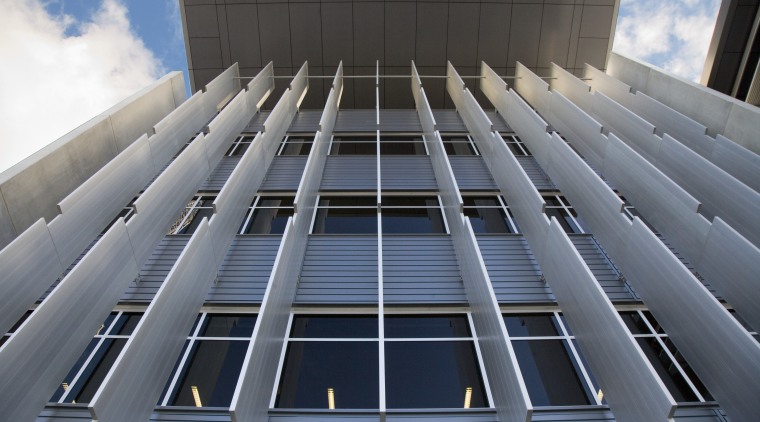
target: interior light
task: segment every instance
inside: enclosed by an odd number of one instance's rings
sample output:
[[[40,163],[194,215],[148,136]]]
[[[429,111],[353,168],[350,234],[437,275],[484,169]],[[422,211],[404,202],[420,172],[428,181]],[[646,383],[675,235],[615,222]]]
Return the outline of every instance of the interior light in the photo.
[[[193,385],[192,387],[191,385],[191,389],[195,404],[196,407],[203,407],[200,396],[199,391],[197,386]]]
[[[604,395],[602,390],[600,389],[599,388],[597,395],[598,400],[601,402],[603,399]]]
[[[471,405],[472,393],[473,390],[472,387],[466,387],[465,394],[464,403],[464,407],[465,409],[469,409]]]
[[[335,409],[335,404],[334,389],[332,388],[328,388],[327,391],[328,405],[328,409],[333,410]]]

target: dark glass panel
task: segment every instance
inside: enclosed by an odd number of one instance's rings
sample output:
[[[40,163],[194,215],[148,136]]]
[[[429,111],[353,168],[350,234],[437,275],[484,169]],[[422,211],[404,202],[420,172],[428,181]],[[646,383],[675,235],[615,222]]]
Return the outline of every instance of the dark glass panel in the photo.
[[[372,138],[367,138],[373,140],[370,142],[345,142],[347,141],[338,142],[334,141],[331,146],[330,155],[375,155],[377,151],[377,146],[375,140]]]
[[[379,405],[379,390],[378,343],[373,341],[366,342],[318,341],[307,342],[289,341],[275,407],[282,408],[305,408],[328,409],[328,389],[332,389],[334,393],[335,409],[376,409]]]
[[[382,226],[384,234],[400,234],[423,233],[438,233],[442,234],[446,233],[443,217],[439,208],[403,209],[384,208],[382,212]]]
[[[663,342],[668,349],[673,355],[685,374],[690,379],[692,383],[706,401],[713,401],[714,399],[707,389],[694,372],[688,363],[673,343],[668,337],[663,338]]]
[[[651,330],[647,327],[645,322],[638,312],[632,311],[630,312],[619,312],[622,319],[632,334],[651,334]]]
[[[0,337],[0,346],[2,346],[9,338],[9,336],[7,335],[2,335],[4,336]]]
[[[655,337],[638,337],[636,340],[665,385],[673,397],[678,402],[688,402],[697,400],[696,396],[669,357]]]
[[[200,331],[199,336],[212,337],[250,337],[253,331],[256,322],[257,316],[248,314],[243,315],[231,314],[208,314],[204,320],[204,324]]]
[[[98,329],[96,333],[96,335],[102,335],[106,334],[110,327],[110,326],[117,314],[116,312],[112,312],[101,325]]]
[[[471,335],[467,318],[465,315],[436,315],[432,316],[402,315],[386,315],[384,323],[386,338],[434,338],[457,337],[470,337]]]
[[[108,335],[128,335],[132,334],[132,333],[142,317],[142,313],[123,313],[117,320],[114,324],[113,328],[109,331]]]
[[[300,155],[309,155],[313,144],[314,136],[289,136],[281,152],[281,155],[287,155],[291,156]]]
[[[184,355],[190,343],[189,340],[184,343],[181,353],[178,355],[171,373],[172,374],[167,381],[161,394],[157,406],[162,405],[163,400],[168,392],[169,388],[174,377],[174,375],[177,371]]]
[[[234,156],[240,156],[244,155],[245,151],[250,147],[251,143],[249,142],[241,142],[237,144],[233,144],[230,148],[227,153],[227,155]]]
[[[545,211],[547,218],[555,217],[557,221],[561,226],[566,233],[582,233],[581,229],[575,223],[571,217],[562,209],[558,208],[546,208]]]
[[[563,324],[568,335],[572,336],[573,334],[572,330],[564,315],[561,313],[559,313],[559,317],[561,320]],[[556,330],[561,331],[559,326],[558,325]]]
[[[371,209],[333,209],[322,208],[317,211],[313,233],[336,234],[377,234],[377,210],[373,208]]]
[[[8,333],[12,333],[16,331],[26,320],[32,313],[32,311],[31,310],[27,310],[21,317],[8,331]]]
[[[377,142],[377,138],[374,134],[369,136],[363,135],[335,135],[333,138],[333,142],[344,142],[365,143],[369,143],[374,144]]]
[[[380,153],[383,155],[426,155],[426,152],[423,141],[409,142],[396,142],[390,141],[386,142],[381,140],[380,147]]]
[[[67,402],[74,400],[78,403],[89,403],[91,400],[126,343],[128,339],[105,339],[102,345],[100,346],[74,386],[72,391],[67,397]]]
[[[533,406],[559,406],[588,405],[592,403],[589,393],[582,382],[579,369],[569,354],[568,346],[564,340],[514,340],[512,344]]]
[[[247,228],[244,233],[247,234],[283,234],[287,225],[288,218],[294,215],[294,208],[257,208],[254,212]]]
[[[382,207],[438,207],[439,203],[437,197],[427,196],[382,196]]]
[[[72,368],[59,385],[58,388],[50,400],[52,402],[58,402],[62,396],[72,383],[74,378],[99,342],[101,340],[96,338],[91,340],[84,352],[80,356]]]
[[[187,219],[190,221],[186,221],[185,226],[178,230],[177,230],[175,234],[190,234],[194,233],[204,217],[210,218],[213,214],[212,203],[212,199],[207,201],[203,201],[199,206],[207,207],[209,208],[198,208],[193,211],[193,215]]]
[[[380,143],[404,143],[419,142],[423,142],[423,137],[418,135],[404,136],[397,136],[385,135],[381,134],[380,139]]]
[[[256,206],[259,207],[293,207],[294,200],[294,196],[261,196]]]
[[[563,206],[561,202],[559,201],[555,195],[548,194],[550,195],[542,195],[542,197],[545,202],[547,207],[559,206]]]
[[[510,337],[545,336],[555,336],[559,335],[560,331],[552,314],[505,314],[504,319],[508,333]]]
[[[463,196],[463,203],[464,207],[501,207],[501,204],[495,196]]]
[[[299,315],[294,317],[290,337],[293,338],[378,338],[378,320],[376,316],[368,315],[344,316],[320,315]]]
[[[665,330],[661,327],[659,323],[654,317],[650,311],[642,311],[642,312],[646,318],[650,323],[654,329],[656,333],[660,334],[664,334]]]
[[[578,354],[580,360],[580,364],[584,367],[593,387],[593,394],[597,397],[601,388],[594,375],[591,371],[589,366],[576,340],[573,338],[572,342]],[[603,405],[607,405],[607,403],[603,396],[601,401]],[[593,397],[589,399],[591,403],[595,403]],[[578,372],[579,378],[581,375],[580,370]]]
[[[470,408],[488,407],[474,347],[472,341],[442,341],[418,342],[385,342],[386,390],[387,408],[463,408],[467,389],[472,388]]]
[[[209,340],[195,342],[187,364],[178,382],[179,387],[175,391],[169,405],[178,406],[197,406],[193,394],[193,386],[197,389],[200,400],[200,404],[204,407],[228,407],[230,403],[237,383],[248,346],[248,341],[220,341]]]
[[[508,223],[507,217],[502,208],[466,208],[463,210],[465,216],[469,218],[474,233],[506,234],[512,232]]]
[[[319,202],[319,206],[322,207],[332,206],[337,207],[377,207],[377,198],[373,196],[336,196],[332,197],[328,196],[321,196]]]

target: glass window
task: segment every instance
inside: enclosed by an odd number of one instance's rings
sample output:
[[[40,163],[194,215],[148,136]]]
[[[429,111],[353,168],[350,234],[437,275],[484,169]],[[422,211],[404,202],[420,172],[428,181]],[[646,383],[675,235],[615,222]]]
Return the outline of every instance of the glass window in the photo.
[[[382,217],[382,230],[384,234],[443,234],[447,232],[438,198],[434,196],[383,196],[381,209]]]
[[[389,338],[437,338],[460,337],[472,337],[466,315],[386,315],[384,323],[385,332],[385,336]]]
[[[221,314],[202,314],[196,322],[191,334],[165,390],[165,394],[161,404],[165,406],[229,407],[238,380],[256,321],[256,314]]]
[[[351,316],[321,315],[298,315],[293,318],[290,337],[296,338],[378,338],[378,320],[376,316],[361,315]]]
[[[502,234],[507,233],[517,233],[518,229],[511,213],[501,197],[497,196],[463,196],[464,214],[469,220],[475,234],[484,233]]]
[[[0,339],[0,348],[11,336],[31,314],[33,312],[30,310],[25,312],[23,316],[10,328],[8,332],[3,335]]]
[[[427,151],[422,137],[418,135],[414,136],[400,136],[396,135],[392,136],[380,134],[380,153],[383,155],[427,155]]]
[[[332,140],[329,155],[376,155],[377,151],[377,135],[368,136],[334,135]]]
[[[570,406],[602,404],[602,393],[594,394],[596,388],[590,375],[582,364],[583,358],[574,342],[574,338],[566,327],[563,318],[557,313],[510,313],[504,315],[504,321],[532,403],[536,406]]]
[[[555,217],[566,233],[587,233],[588,231],[584,223],[564,196],[558,193],[550,192],[542,192],[541,194],[546,204],[545,213],[548,218]]]
[[[294,156],[298,155],[305,156],[309,155],[314,141],[314,135],[304,134],[289,134],[284,138],[278,151],[278,155]]]
[[[619,312],[628,329],[634,336],[640,347],[671,394],[677,402],[702,402],[715,400],[701,382],[651,313],[645,310]]]
[[[327,234],[377,234],[377,210],[376,197],[368,196],[322,196],[319,200],[312,233]]]
[[[294,209],[293,205],[294,199],[292,196],[261,196],[254,199],[253,204],[246,214],[245,219],[241,227],[240,234],[283,234],[286,227],[288,218],[294,215]]]
[[[255,136],[247,135],[241,135],[235,139],[230,147],[225,154],[228,156],[242,156],[247,150],[250,146]]]
[[[513,134],[501,134],[502,138],[506,144],[515,156],[528,156],[532,155],[522,140],[517,136]]]
[[[479,155],[478,151],[472,140],[468,135],[463,134],[461,135],[441,135],[445,152],[450,156],[468,156]]]
[[[212,206],[215,196],[208,196],[198,195],[191,200],[186,206],[182,213],[169,230],[168,234],[192,234],[200,224],[204,217],[210,218],[213,214],[213,208]]]
[[[50,400],[51,402],[70,403],[88,403],[93,397],[113,365],[142,316],[140,313],[112,312],[101,325],[96,334],[62,382]]]

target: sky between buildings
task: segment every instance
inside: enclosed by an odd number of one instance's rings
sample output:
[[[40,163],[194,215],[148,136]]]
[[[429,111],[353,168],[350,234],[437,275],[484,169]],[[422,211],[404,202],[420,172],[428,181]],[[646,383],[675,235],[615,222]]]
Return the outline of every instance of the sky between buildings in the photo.
[[[0,173],[171,70],[184,70],[188,94],[189,82],[178,0],[0,0],[0,116],[4,117],[0,130]],[[650,63],[688,79],[699,80],[721,0],[621,0],[613,50]]]

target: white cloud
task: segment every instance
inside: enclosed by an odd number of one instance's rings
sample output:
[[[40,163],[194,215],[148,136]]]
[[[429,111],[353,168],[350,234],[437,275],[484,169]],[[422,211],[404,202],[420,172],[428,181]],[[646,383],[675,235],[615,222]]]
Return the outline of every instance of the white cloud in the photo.
[[[675,74],[694,81],[699,81],[713,31],[720,0],[622,0],[614,41],[613,50],[655,65]]]
[[[131,30],[126,8],[118,0],[105,0],[89,20],[79,20],[67,15],[54,16],[48,13],[39,0],[0,0],[0,63],[0,91],[0,115],[4,119],[0,129],[0,172],[33,153],[158,78],[163,72],[160,62]]]

